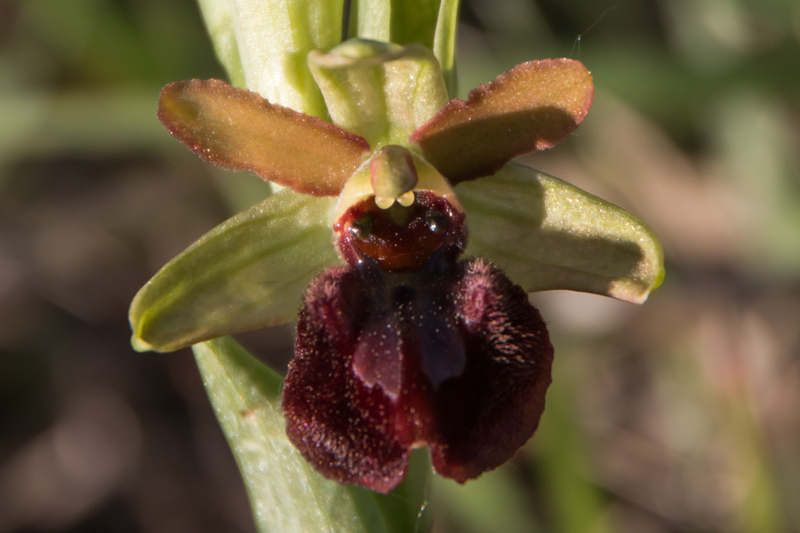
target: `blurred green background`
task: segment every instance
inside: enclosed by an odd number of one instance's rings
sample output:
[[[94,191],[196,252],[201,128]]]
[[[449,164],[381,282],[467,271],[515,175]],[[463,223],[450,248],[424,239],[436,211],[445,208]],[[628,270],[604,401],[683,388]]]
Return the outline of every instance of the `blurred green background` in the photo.
[[[800,532],[800,3],[796,0],[462,0],[458,64],[461,95],[523,60],[564,56],[582,60],[595,76],[595,106],[580,129],[555,150],[522,158],[531,166],[574,183],[641,216],[663,240],[667,258],[667,281],[642,307],[574,293],[542,293],[532,297],[549,323],[556,350],[554,381],[539,432],[510,464],[464,486],[434,478],[427,495],[434,532]],[[191,353],[135,354],[128,345],[127,307],[136,290],[164,263],[228,215],[260,200],[270,190],[254,175],[225,173],[202,163],[169,136],[154,117],[158,91],[169,80],[222,76],[193,0],[0,0],[0,532],[253,532],[244,489],[202,387]],[[292,325],[241,336],[241,342],[279,367],[291,356]]]

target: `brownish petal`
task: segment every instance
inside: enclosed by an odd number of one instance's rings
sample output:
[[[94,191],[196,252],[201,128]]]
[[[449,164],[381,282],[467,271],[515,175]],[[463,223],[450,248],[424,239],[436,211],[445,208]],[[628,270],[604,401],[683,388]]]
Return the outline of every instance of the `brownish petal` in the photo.
[[[568,59],[549,59],[524,63],[502,74],[489,84],[480,86],[470,93],[466,101],[454,99],[410,136],[410,141],[420,146],[426,159],[453,184],[492,174],[513,158],[528,152],[551,147],[561,141],[580,124],[591,106],[594,92],[591,74],[580,62]]]
[[[289,187],[297,192],[318,195],[338,195],[347,180],[362,162],[370,148],[366,140],[319,119],[269,102],[254,92],[232,87],[219,79],[172,82],[162,89],[159,102],[158,117],[171,134],[204,160],[229,170],[250,170],[267,180]]]

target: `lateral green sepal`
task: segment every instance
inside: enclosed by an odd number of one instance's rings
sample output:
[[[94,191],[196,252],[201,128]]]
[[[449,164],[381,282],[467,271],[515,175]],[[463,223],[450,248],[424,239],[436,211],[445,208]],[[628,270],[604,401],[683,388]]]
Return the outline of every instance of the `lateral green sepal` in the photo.
[[[165,266],[140,290],[132,303],[129,316],[133,332],[132,343],[137,350],[171,351],[216,337],[287,322],[295,318],[307,283],[322,269],[338,261],[331,237],[332,218],[337,199],[333,197],[310,197],[284,189],[248,210],[238,214],[212,230]]]
[[[626,211],[561,180],[520,165],[509,164],[492,176],[459,184],[456,189],[459,200],[467,211],[468,243],[466,254],[489,258],[504,270],[510,278],[528,292],[559,289],[595,293],[634,303],[643,303],[651,291],[659,286],[664,276],[662,247],[656,235],[640,220]]]

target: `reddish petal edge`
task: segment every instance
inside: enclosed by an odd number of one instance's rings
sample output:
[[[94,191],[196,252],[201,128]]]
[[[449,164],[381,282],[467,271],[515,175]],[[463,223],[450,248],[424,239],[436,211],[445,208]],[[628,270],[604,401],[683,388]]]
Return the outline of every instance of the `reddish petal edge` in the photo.
[[[270,102],[254,92],[231,86],[221,80],[214,79],[204,80],[194,79],[169,83],[161,91],[157,116],[170,133],[205,161],[230,170],[250,170],[267,180],[289,187],[296,192],[321,196],[338,195],[346,182],[370,151],[370,146],[364,138],[347,132],[337,126],[316,118]]]
[[[533,151],[552,147],[576,129],[585,117],[593,102],[594,91],[591,74],[580,61],[562,58],[530,61],[507,71],[488,84],[479,86],[469,93],[467,100],[454,99],[422,126],[412,133],[409,140],[421,148],[427,160],[453,184],[493,174],[514,157]]]

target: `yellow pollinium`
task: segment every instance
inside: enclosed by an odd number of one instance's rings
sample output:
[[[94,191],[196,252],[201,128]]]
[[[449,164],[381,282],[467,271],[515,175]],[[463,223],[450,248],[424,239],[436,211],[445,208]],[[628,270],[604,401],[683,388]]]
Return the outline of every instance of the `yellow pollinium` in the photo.
[[[334,220],[338,220],[353,205],[374,196],[376,205],[382,209],[387,209],[397,202],[405,208],[413,204],[415,191],[426,190],[446,199],[458,210],[463,211],[454,192],[445,178],[432,166],[420,156],[403,147],[396,145],[386,145],[377,151],[354,173],[341,192],[338,207]]]
[[[371,158],[369,164],[370,180],[375,196],[376,205],[382,209],[388,209],[397,200],[402,206],[410,206],[414,200],[413,189],[417,186],[418,177],[412,154],[409,150],[397,145],[387,145],[378,150]]]

